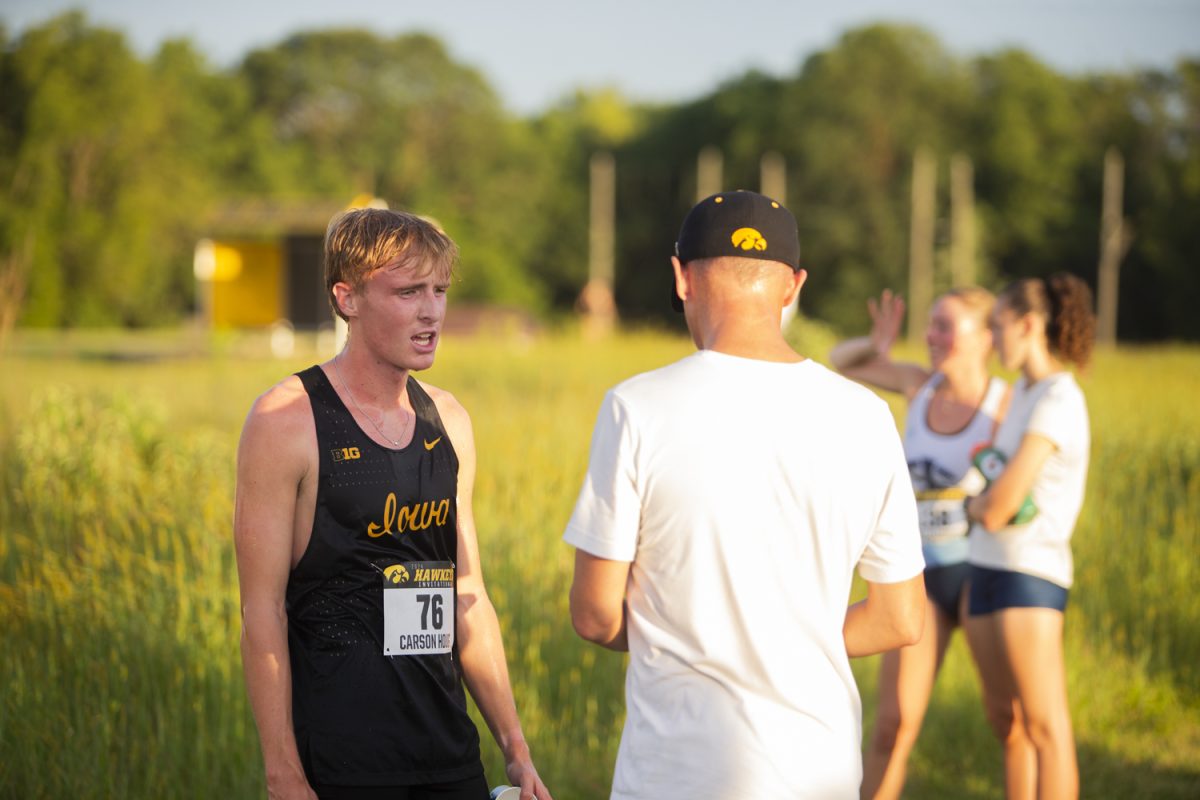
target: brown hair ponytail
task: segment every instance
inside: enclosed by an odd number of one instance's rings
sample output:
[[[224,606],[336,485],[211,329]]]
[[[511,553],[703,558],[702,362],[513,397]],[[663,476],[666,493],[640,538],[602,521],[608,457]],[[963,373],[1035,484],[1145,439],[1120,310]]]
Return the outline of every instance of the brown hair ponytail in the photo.
[[[1018,280],[1004,289],[999,299],[1020,316],[1033,312],[1044,318],[1048,346],[1050,350],[1065,361],[1072,362],[1082,368],[1087,366],[1094,345],[1095,319],[1092,309],[1092,292],[1083,280],[1069,273],[1059,272],[1046,279],[1031,278]]]

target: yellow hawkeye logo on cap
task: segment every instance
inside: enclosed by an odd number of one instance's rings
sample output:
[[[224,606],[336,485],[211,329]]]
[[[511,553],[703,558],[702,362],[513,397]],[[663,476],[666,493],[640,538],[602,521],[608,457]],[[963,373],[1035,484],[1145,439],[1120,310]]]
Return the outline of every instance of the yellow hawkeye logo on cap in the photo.
[[[734,231],[731,237],[731,241],[737,247],[745,251],[754,250],[764,251],[767,247],[767,241],[758,230],[748,227],[743,227]]]

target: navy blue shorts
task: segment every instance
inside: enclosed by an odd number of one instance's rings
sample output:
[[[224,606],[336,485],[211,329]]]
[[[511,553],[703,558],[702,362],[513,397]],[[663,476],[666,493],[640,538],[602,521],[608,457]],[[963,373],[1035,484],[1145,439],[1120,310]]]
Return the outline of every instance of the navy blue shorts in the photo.
[[[970,565],[969,614],[973,616],[985,615],[1009,608],[1047,608],[1065,612],[1069,590],[1047,580],[1023,573],[990,569],[976,565]]]
[[[487,800],[490,792],[485,777],[482,773],[474,777],[449,783],[391,787],[369,786],[360,787],[349,786],[314,785],[314,790],[321,800]]]
[[[944,614],[954,621],[958,619],[960,603],[967,584],[971,568],[969,564],[963,562],[954,564],[927,567],[924,572],[924,580],[927,595]]]

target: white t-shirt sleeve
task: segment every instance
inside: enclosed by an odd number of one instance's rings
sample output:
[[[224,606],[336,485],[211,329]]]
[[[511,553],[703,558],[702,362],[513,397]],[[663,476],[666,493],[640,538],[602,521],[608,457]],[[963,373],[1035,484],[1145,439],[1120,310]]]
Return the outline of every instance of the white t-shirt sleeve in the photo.
[[[627,409],[611,391],[604,398],[593,433],[588,470],[574,510],[566,528],[564,539],[568,544],[604,559],[632,562],[636,554],[641,508],[635,461],[636,437]]]
[[[921,573],[925,567],[921,546],[916,504],[907,463],[895,432],[886,438],[886,457],[891,465],[890,478],[883,494],[878,517],[858,565],[858,572],[864,579],[873,583],[895,583],[907,580]]]
[[[1071,391],[1073,386],[1063,383],[1054,386],[1042,397],[1038,400],[1031,414],[1024,434],[1037,434],[1049,440],[1061,451],[1071,454],[1081,441],[1086,432],[1087,417],[1080,393]]]

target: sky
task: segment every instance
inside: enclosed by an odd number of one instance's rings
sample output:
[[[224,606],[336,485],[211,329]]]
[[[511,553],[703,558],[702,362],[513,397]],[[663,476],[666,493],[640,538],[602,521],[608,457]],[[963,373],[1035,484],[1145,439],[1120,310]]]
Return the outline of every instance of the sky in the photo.
[[[186,37],[218,67],[232,67],[250,50],[273,45],[296,31],[340,27],[366,28],[384,36],[420,30],[440,37],[456,60],[478,68],[510,109],[519,113],[539,112],[577,89],[614,88],[634,100],[678,102],[705,94],[752,68],[775,76],[794,75],[808,55],[833,46],[843,31],[875,21],[913,23],[934,33],[951,52],[966,57],[1018,46],[1062,72],[1123,71],[1138,67],[1170,68],[1180,57],[1200,58],[1200,0],[824,0],[690,0],[608,0],[602,3],[557,0],[447,0],[417,3],[406,0],[293,0],[286,2],[223,0],[0,0],[0,18],[11,37],[69,8],[82,8],[92,24],[123,30],[137,53],[149,57],[164,39]]]

